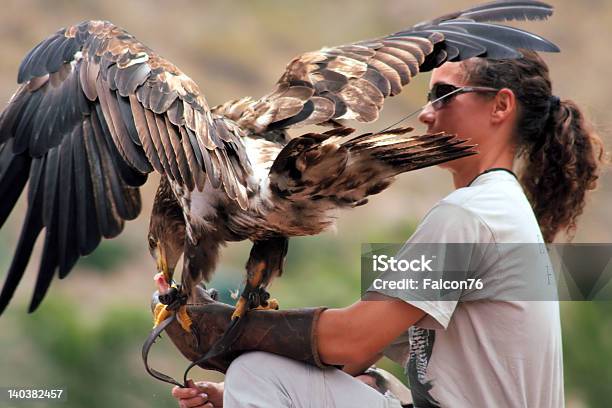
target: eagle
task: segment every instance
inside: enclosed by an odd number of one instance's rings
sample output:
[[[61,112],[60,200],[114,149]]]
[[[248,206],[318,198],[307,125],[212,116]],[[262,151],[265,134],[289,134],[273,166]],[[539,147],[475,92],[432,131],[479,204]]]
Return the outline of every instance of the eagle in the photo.
[[[156,311],[156,325],[170,313],[176,313],[184,329],[189,330],[191,323],[184,305],[200,282],[209,280],[215,269],[221,245],[234,241],[251,240],[253,244],[246,266],[245,284],[233,318],[238,319],[252,307],[278,307],[265,290],[273,278],[281,275],[290,237],[319,234],[334,223],[337,210],[366,204],[368,196],[384,191],[399,174],[475,154],[474,147],[450,134],[413,135],[407,127],[357,135],[344,124],[348,121],[371,122],[377,119],[387,97],[396,96],[419,72],[427,72],[448,61],[459,61],[474,57],[502,59],[521,57],[520,48],[549,52],[560,51],[552,42],[534,34],[498,23],[510,20],[544,20],[552,14],[552,7],[536,0],[492,2],[446,15],[379,38],[307,52],[291,60],[272,91],[259,98],[243,97],[210,108],[198,85],[176,66],[109,21],[87,21],[60,30],[35,46],[22,61],[18,71],[19,86],[0,116],[0,228],[4,223],[27,186],[27,209],[16,248],[0,296],[0,314],[5,310],[24,273],[37,238],[44,230],[44,245],[29,312],[38,309],[55,275],[65,278],[79,259],[95,250],[103,238],[114,238],[122,232],[125,221],[135,219],[141,211],[140,188],[154,170],[162,175],[150,219],[148,246],[157,264],[158,278],[173,286],[160,309]],[[328,129],[290,137],[288,129],[317,124]],[[183,267],[180,284],[174,283],[174,269],[182,255]]]

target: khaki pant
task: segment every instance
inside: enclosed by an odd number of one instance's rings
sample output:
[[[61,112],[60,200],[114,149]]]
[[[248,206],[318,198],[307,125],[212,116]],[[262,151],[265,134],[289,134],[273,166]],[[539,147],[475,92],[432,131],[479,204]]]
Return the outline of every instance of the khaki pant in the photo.
[[[251,352],[238,357],[230,366],[225,379],[224,408],[240,407],[245,408],[280,408],[284,407],[299,408],[354,408],[358,407],[377,408],[401,408],[399,401],[392,397],[383,395],[369,386],[338,369],[330,368],[324,370],[277,355],[263,352]]]

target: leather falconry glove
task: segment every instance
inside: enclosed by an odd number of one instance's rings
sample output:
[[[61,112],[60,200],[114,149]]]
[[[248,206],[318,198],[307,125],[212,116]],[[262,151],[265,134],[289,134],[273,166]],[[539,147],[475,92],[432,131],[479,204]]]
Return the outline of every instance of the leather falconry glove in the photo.
[[[211,298],[208,291],[198,285],[196,295],[191,303],[187,303],[187,311],[192,320],[192,333],[186,332],[175,319],[164,329],[174,344],[185,357],[202,368],[225,373],[232,361],[242,353],[255,350],[269,352],[314,365],[321,368],[325,367],[318,356],[316,327],[319,316],[325,307],[287,310],[250,310],[232,330],[231,340],[222,344],[216,344],[232,323],[231,316],[235,308]],[[214,345],[217,349],[213,356],[203,361],[198,361],[210,351]],[[159,302],[156,291],[152,300],[152,311]]]

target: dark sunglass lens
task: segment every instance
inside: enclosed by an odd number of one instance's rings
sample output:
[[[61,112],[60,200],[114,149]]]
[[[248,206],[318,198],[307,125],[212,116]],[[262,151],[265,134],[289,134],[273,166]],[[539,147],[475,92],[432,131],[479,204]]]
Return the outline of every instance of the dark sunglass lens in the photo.
[[[454,86],[449,84],[436,84],[432,89],[432,95],[434,99],[438,99],[443,97],[456,90],[458,88]]]

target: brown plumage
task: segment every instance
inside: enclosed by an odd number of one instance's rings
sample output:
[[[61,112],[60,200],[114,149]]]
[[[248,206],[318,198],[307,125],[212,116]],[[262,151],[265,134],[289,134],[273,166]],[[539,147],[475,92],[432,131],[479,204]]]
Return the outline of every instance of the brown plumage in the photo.
[[[0,297],[0,313],[6,307],[23,274],[37,236],[45,229],[45,243],[30,312],[40,304],[56,271],[65,277],[79,258],[92,252],[103,238],[112,238],[121,232],[125,220],[133,219],[141,212],[139,189],[151,170],[163,174],[151,220],[149,247],[169,279],[181,251],[185,256],[182,291],[187,295],[200,279],[208,279],[216,266],[219,246],[228,241],[250,239],[255,243],[247,266],[248,286],[264,286],[280,272],[290,236],[318,234],[334,221],[334,210],[365,204],[368,196],[384,190],[397,174],[474,154],[462,141],[447,135],[410,136],[407,128],[353,137],[352,130],[340,127],[324,133],[311,133],[289,140],[285,129],[310,124],[338,126],[338,120],[354,119],[366,123],[377,119],[387,97],[398,94],[414,75],[445,63],[473,57],[516,58],[519,47],[545,51],[558,51],[554,45],[538,36],[486,21],[547,18],[553,8],[537,1],[512,1],[481,6],[424,23],[382,38],[305,53],[291,61],[272,92],[258,99],[241,98],[210,109],[198,86],[175,66],[110,22],[89,21],[60,30],[36,46],[23,60],[18,75],[19,88],[0,117],[0,227],[4,223],[29,180],[28,207],[20,239]]]

